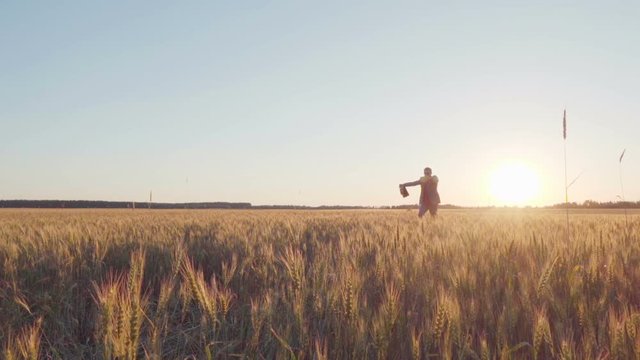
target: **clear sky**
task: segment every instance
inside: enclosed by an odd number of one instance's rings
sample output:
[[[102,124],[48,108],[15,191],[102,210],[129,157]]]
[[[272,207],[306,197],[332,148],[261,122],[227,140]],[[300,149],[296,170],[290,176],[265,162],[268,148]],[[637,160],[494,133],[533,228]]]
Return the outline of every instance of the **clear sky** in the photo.
[[[0,1],[0,199],[64,199],[147,200],[150,189],[158,202],[245,201],[255,204],[346,205],[390,205],[417,202],[417,188],[407,200],[399,197],[398,183],[416,180],[429,165],[439,177],[442,202],[466,205],[500,205],[489,190],[497,185],[491,176],[506,162],[522,163],[539,178],[539,193],[527,202],[535,206],[564,202],[562,110],[568,108],[567,150],[569,181],[585,171],[570,189],[570,200],[615,201],[620,192],[617,156],[627,147],[623,168],[626,199],[640,201],[640,2],[634,1],[368,1],[39,1]]]

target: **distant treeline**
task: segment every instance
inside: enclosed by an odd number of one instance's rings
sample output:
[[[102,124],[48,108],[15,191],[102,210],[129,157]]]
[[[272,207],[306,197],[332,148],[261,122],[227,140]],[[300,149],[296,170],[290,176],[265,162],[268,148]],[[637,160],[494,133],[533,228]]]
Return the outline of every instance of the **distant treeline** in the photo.
[[[75,209],[82,208],[103,208],[124,209],[128,208],[155,209],[246,209],[251,208],[251,203],[210,202],[192,203],[169,203],[108,201],[69,200],[0,200],[0,208],[71,208]]]
[[[187,203],[168,203],[146,202],[106,201],[75,200],[0,200],[0,208],[59,208],[82,209],[95,208],[118,209],[131,209],[135,208],[144,209],[234,209],[283,210],[287,209],[300,210],[331,210],[354,209],[374,209],[373,207],[351,206],[342,206],[338,205],[330,206],[318,206],[314,207],[310,206],[284,205],[262,205],[254,206],[250,203],[240,202],[236,203],[228,202],[209,202]]]
[[[582,203],[571,202],[567,204],[561,203],[550,206],[552,208],[559,208],[563,209],[567,207],[572,208],[598,209],[624,209],[622,208],[633,209],[640,208],[640,201],[635,202],[629,201],[607,202],[599,202],[591,200],[587,200]]]

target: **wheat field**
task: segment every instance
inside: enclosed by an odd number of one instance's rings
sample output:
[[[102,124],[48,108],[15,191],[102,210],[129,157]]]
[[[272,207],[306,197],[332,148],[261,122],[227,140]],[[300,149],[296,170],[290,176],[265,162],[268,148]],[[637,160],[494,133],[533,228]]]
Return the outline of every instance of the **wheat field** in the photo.
[[[640,359],[640,215],[632,213],[626,226],[623,214],[611,212],[573,212],[569,239],[566,235],[564,213],[547,210],[443,210],[437,220],[417,218],[415,211],[398,210],[352,211],[199,211],[108,210],[0,210],[0,350],[4,359],[433,359]]]

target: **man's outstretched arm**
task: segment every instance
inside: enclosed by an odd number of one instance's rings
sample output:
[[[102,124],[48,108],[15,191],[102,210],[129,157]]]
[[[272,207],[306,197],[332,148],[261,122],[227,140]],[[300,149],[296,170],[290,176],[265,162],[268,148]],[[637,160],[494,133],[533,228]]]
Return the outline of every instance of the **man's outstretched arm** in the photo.
[[[418,181],[403,183],[404,184],[400,184],[400,186],[408,187],[413,186],[420,185],[420,180],[416,180]]]

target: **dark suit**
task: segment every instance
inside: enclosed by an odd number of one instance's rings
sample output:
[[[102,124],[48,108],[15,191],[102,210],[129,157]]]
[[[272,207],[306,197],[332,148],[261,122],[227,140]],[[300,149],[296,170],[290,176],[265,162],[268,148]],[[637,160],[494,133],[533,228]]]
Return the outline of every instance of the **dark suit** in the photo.
[[[420,185],[421,187],[420,204],[419,216],[423,216],[426,212],[428,210],[431,216],[435,216],[437,213],[438,204],[440,203],[440,197],[437,188],[438,184],[438,180],[437,176],[426,177],[426,176],[419,180]]]

